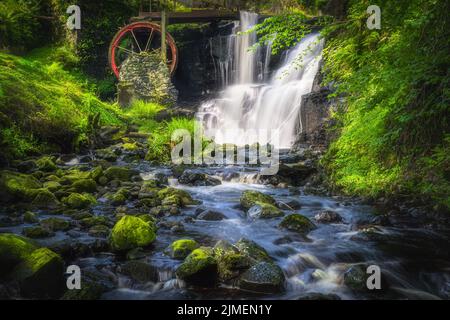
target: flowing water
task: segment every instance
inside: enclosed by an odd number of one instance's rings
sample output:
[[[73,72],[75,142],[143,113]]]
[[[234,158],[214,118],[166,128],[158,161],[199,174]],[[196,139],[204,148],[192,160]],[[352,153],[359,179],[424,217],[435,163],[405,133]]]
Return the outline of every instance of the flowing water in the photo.
[[[241,16],[241,22],[232,34],[226,40],[226,61],[219,61],[220,71],[222,82],[227,85],[218,98],[205,102],[200,108],[197,117],[204,125],[205,134],[213,138],[217,143],[252,144],[258,142],[263,144],[270,143],[279,148],[288,148],[292,146],[298,133],[302,131],[303,125],[300,120],[302,96],[311,92],[319,67],[323,42],[317,34],[308,35],[297,45],[286,53],[284,60],[271,76],[267,77],[270,60],[270,44],[265,48],[251,49],[257,42],[256,34],[247,32],[240,36],[236,35],[237,30],[245,31],[258,22],[258,15],[243,12]],[[267,54],[260,54],[263,50]]]

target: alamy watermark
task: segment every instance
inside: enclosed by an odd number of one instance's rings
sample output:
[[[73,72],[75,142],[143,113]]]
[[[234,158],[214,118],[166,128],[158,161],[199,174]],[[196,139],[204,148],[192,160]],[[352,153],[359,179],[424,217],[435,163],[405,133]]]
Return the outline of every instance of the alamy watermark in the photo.
[[[381,10],[379,6],[375,5],[371,5],[367,8],[366,12],[370,15],[368,19],[367,20],[367,29],[372,30],[377,29],[377,30],[381,29]]]

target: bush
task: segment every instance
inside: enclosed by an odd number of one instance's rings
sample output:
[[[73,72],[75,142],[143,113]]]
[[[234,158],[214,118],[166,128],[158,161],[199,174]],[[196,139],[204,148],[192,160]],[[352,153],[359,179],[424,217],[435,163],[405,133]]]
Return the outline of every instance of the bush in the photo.
[[[449,2],[429,0],[398,1],[394,2],[385,0],[378,3],[383,9],[382,30],[370,30],[365,28],[367,3],[351,0],[347,23],[329,28],[325,31],[329,38],[325,52],[325,72],[329,82],[335,83],[338,95],[346,96],[346,102],[335,116],[338,124],[335,128],[338,138],[331,146],[324,161],[331,176],[331,183],[344,191],[372,196],[411,194],[445,204],[449,207],[449,137],[450,125],[448,117],[450,109],[448,48],[450,44],[448,34],[450,20],[446,17],[450,7]]]
[[[80,74],[72,75],[63,69],[60,63],[26,59],[0,53],[0,144],[2,148],[3,161],[24,156],[31,153],[51,151],[66,152],[74,150],[87,139],[87,135],[89,131],[88,120],[89,115],[99,114],[101,124],[122,124],[120,109],[115,105],[106,104],[101,101],[90,91],[86,81]]]

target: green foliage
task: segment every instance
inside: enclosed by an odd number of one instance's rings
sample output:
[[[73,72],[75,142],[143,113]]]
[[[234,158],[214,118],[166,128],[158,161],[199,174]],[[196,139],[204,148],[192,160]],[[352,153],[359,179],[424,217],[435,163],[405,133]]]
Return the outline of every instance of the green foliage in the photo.
[[[99,114],[101,124],[121,124],[120,109],[115,105],[103,103],[91,92],[86,79],[79,74],[71,74],[64,70],[60,63],[26,59],[0,53],[0,110],[0,142],[5,160],[24,156],[31,153],[49,151],[70,151],[87,139],[88,125],[88,116],[94,114]]]
[[[300,42],[305,35],[311,32],[311,27],[305,23],[306,19],[306,15],[299,13],[301,14],[286,14],[274,16],[264,20],[261,24],[258,24],[247,32],[256,32],[259,37],[258,45],[266,45],[271,44],[272,48],[272,52],[274,55],[278,54]]]
[[[172,118],[171,120],[163,122],[155,127],[151,133],[151,136],[149,140],[149,150],[147,156],[147,160],[154,160],[162,163],[170,161],[171,150],[175,145],[181,141],[181,137],[178,141],[172,141],[172,137],[174,133],[178,130],[184,130],[188,131],[193,139],[194,135],[196,129],[199,125],[196,120],[187,118]]]
[[[47,7],[45,2],[37,0],[2,0],[0,3],[0,49],[8,48],[9,49],[18,50],[29,49],[41,45],[49,40],[49,27],[43,20],[39,20],[38,16],[43,15]]]
[[[76,47],[82,69],[89,74],[99,78],[104,78],[108,73],[109,68],[107,58],[108,47],[115,33],[122,27],[128,23],[131,17],[137,15],[139,7],[139,1],[135,0],[105,0],[101,1],[83,0],[79,0],[76,4],[80,7],[82,14],[82,30],[78,35]],[[75,4],[70,0],[51,0],[53,9],[59,18],[59,29],[64,30],[67,19],[66,9],[70,5]],[[70,39],[73,35],[69,31],[66,38]]]
[[[335,116],[338,123],[335,129],[339,137],[331,146],[324,162],[330,173],[332,183],[345,191],[373,196],[411,194],[432,199],[449,205],[448,164],[449,160],[448,143],[450,94],[448,90],[450,63],[448,52],[450,45],[448,12],[450,8],[449,2],[433,0],[387,1],[377,3],[383,10],[382,29],[370,31],[366,27],[368,1],[351,1],[347,22],[329,27],[325,32],[329,39],[324,54],[327,80],[336,84],[337,94],[346,96],[346,103]]]

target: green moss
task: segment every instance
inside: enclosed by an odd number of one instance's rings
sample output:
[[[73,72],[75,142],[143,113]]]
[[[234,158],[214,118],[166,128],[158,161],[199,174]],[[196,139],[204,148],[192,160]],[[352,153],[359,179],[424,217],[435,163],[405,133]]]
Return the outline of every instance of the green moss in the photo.
[[[39,170],[43,171],[44,172],[52,172],[58,169],[54,162],[52,158],[48,156],[44,156],[36,160],[36,164]]]
[[[253,262],[258,262],[262,261],[271,262],[272,260],[268,254],[266,250],[253,241],[243,238],[242,237],[235,245],[239,250],[239,252],[250,258]]]
[[[30,175],[22,174],[9,171],[0,171],[0,195],[1,201],[22,200],[29,201],[33,200],[41,186],[37,179]]]
[[[35,250],[30,254],[16,267],[11,276],[11,278],[19,282],[20,286],[21,294],[26,297],[50,297],[54,298],[59,296],[62,292],[64,281],[64,263],[60,256],[46,248],[40,248]]]
[[[97,186],[96,182],[92,179],[81,179],[74,182],[71,187],[77,192],[80,193],[86,192],[88,193],[92,193],[96,191]]]
[[[49,218],[42,220],[41,220],[40,224],[45,228],[54,231],[65,231],[69,229],[71,225],[69,221],[61,218],[51,217],[53,218]]]
[[[253,217],[263,219],[269,219],[283,216],[284,215],[283,211],[279,209],[273,205],[265,203],[260,202],[256,202],[254,206],[248,211],[248,214]]]
[[[103,216],[94,216],[90,217],[87,217],[80,220],[81,225],[84,227],[90,227],[94,226],[99,225],[109,226],[110,223],[107,217]]]
[[[180,278],[188,281],[192,280],[196,281],[206,273],[212,273],[208,276],[215,276],[214,274],[217,268],[217,263],[214,257],[212,248],[203,247],[196,249],[190,253],[176,271],[176,275]]]
[[[177,259],[183,259],[187,257],[191,252],[199,247],[199,245],[196,241],[189,239],[182,239],[180,240],[174,241],[170,246],[170,253],[172,258]]]
[[[67,197],[63,199],[64,204],[65,204],[71,208],[76,209],[81,209],[89,207],[91,205],[96,203],[96,202],[95,198],[88,194],[71,193],[68,197]]]
[[[122,146],[123,149],[127,151],[137,151],[139,148],[136,143],[124,143]]]
[[[53,233],[47,229],[39,226],[35,226],[37,227],[28,227],[23,229],[22,232],[23,235],[29,238],[45,238],[49,237],[53,235]]]
[[[30,211],[26,211],[23,218],[25,223],[34,223],[39,222],[39,220],[38,216],[34,213]]]
[[[14,234],[2,233],[4,234],[0,234],[0,277],[6,275],[16,265],[24,259],[36,249],[36,245],[28,239]]]
[[[130,181],[132,176],[136,175],[138,173],[137,172],[128,168],[115,166],[111,166],[113,167],[110,167],[104,171],[104,175],[111,181],[111,180]]]
[[[46,189],[42,189],[38,190],[34,199],[32,202],[32,205],[39,207],[51,208],[56,207],[59,203],[59,202],[53,193]]]
[[[247,190],[241,195],[240,202],[241,206],[244,210],[248,210],[249,209],[256,204],[260,203],[264,204],[275,205],[275,200],[270,196],[257,191],[253,191]]]
[[[47,189],[52,192],[53,192],[57,191],[61,189],[61,184],[59,182],[55,181],[46,181],[48,182],[44,182],[43,187]]]
[[[101,102],[86,84],[86,79],[80,76],[75,76],[64,70],[60,64],[53,61],[49,62],[35,61],[6,54],[0,52],[0,85],[3,93],[0,97],[0,117],[4,116],[7,120],[0,131],[0,138],[3,150],[2,157],[8,159],[25,156],[35,152],[45,153],[75,150],[82,144],[88,141],[93,132],[88,120],[91,115],[99,114],[100,124],[123,124],[120,117],[121,111],[117,106]],[[55,170],[54,164],[48,159],[40,162],[45,171]]]
[[[161,199],[163,203],[165,202],[169,203],[167,205],[173,204],[181,206],[184,206],[196,204],[196,202],[194,201],[189,193],[183,190],[168,187],[161,190],[158,193],[159,198]]]
[[[116,251],[123,251],[132,249],[138,247],[144,247],[150,245],[156,238],[156,228],[154,224],[150,222],[147,222],[137,217],[125,215],[116,223],[111,232],[110,239],[111,247]]]
[[[302,234],[306,234],[317,227],[306,217],[299,214],[291,214],[283,219],[279,226],[281,228],[296,232]]]

